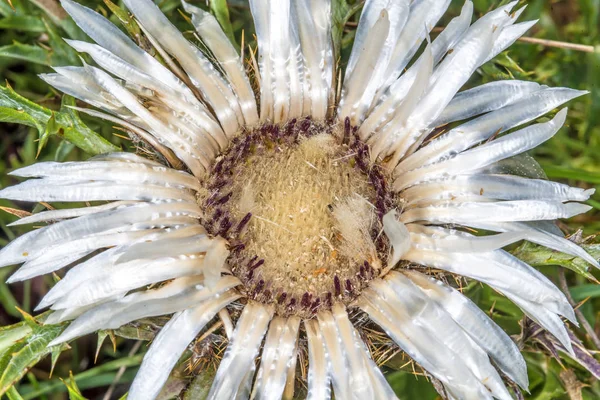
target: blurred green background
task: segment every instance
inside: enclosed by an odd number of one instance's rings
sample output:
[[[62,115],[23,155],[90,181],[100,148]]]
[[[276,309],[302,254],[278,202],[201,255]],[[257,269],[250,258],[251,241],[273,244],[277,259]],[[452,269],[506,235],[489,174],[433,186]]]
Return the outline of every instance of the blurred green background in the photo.
[[[15,168],[42,160],[85,160],[95,148],[111,148],[109,142],[126,150],[133,144],[116,128],[93,119],[79,117],[61,106],[61,95],[48,87],[36,74],[52,71],[50,66],[81,64],[81,60],[60,37],[85,38],[55,0],[0,0],[0,77],[18,93],[34,103],[26,103],[6,87],[0,94],[0,120],[9,122],[0,125],[0,188],[16,182],[6,174]],[[566,45],[546,45],[518,42],[507,51],[480,69],[468,86],[501,79],[525,79],[548,85],[590,90],[590,94],[571,102],[567,125],[556,137],[532,152],[550,178],[584,188],[600,188],[600,0],[533,0],[519,3],[529,5],[521,20],[540,19],[538,23],[526,36],[588,46],[581,51],[571,49]],[[95,336],[79,339],[58,357],[36,355],[32,360],[40,359],[7,394],[9,398],[42,399],[80,398],[79,390],[88,399],[102,399],[108,389],[112,399],[123,395],[139,364],[146,346],[121,337],[150,337],[155,327],[150,324],[125,329],[111,342],[112,333],[104,343]],[[466,292],[503,327],[521,341],[529,366],[531,386],[527,399],[600,399],[600,386],[594,377],[580,365],[566,358],[558,362],[541,340],[520,335],[522,314],[510,302],[483,286],[471,284]],[[575,301],[585,303],[579,308],[599,335],[600,287],[593,282],[585,264],[532,246],[514,248],[515,253],[541,269],[556,281],[561,278],[555,265],[563,265],[578,272],[567,271],[566,278]],[[14,267],[0,269],[0,325],[16,324],[24,318],[18,308],[29,314],[54,280],[49,276],[10,286],[3,283]],[[437,395],[426,378],[413,375],[409,366],[397,371],[393,368],[405,364],[397,358],[386,369],[390,381],[401,399],[435,399]],[[600,249],[597,238],[587,236],[600,232],[600,192],[587,203],[595,209],[585,215],[559,223],[567,235],[583,230],[583,235],[576,234],[597,257]],[[231,23],[228,29],[239,44],[244,30],[246,43],[254,46],[252,22],[246,1],[229,0],[228,9]],[[359,1],[332,0],[340,15],[350,10],[358,10],[342,28],[342,58],[348,54],[359,13]],[[175,0],[164,0],[158,4],[182,30],[191,31],[191,26],[180,13],[180,3]],[[0,247],[26,230],[6,227],[17,217],[8,212],[0,212]],[[87,0],[82,2],[108,16],[117,23],[128,18],[113,3]],[[203,0],[190,2],[217,13],[222,23],[226,21],[225,0],[214,0],[209,4]],[[9,336],[0,329],[0,371],[6,367]],[[474,0],[477,16],[507,1]],[[593,356],[598,349],[584,330],[571,327]],[[450,9],[439,25],[443,26],[460,11],[463,1],[453,1]],[[188,377],[182,368],[170,383],[175,394]],[[31,211],[31,205],[0,201],[0,206]],[[80,132],[98,132],[82,143]],[[23,113],[28,110],[38,114],[33,120]],[[125,24],[133,34],[137,33],[133,24]],[[11,110],[6,104],[21,104]],[[77,143],[77,147],[62,137]]]

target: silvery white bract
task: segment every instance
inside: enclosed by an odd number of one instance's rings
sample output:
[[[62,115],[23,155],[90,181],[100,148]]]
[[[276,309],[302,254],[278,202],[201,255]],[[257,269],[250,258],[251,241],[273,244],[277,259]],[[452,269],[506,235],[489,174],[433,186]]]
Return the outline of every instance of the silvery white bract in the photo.
[[[598,268],[598,262],[560,233],[550,221],[585,213],[590,207],[580,204],[594,192],[543,180],[523,153],[552,138],[565,123],[566,108],[540,123],[528,124],[585,92],[521,81],[501,81],[458,92],[477,69],[512,44],[536,22],[516,22],[523,9],[515,10],[516,1],[490,12],[474,22],[471,0],[433,41],[428,35],[449,6],[450,0],[366,0],[343,81],[338,83],[332,43],[330,0],[250,0],[258,44],[256,80],[261,84],[256,94],[240,57],[211,14],[183,2],[197,33],[211,53],[211,59],[183,36],[151,0],[124,0],[164,64],[139,47],[103,16],[70,0],[62,0],[63,7],[95,43],[69,40],[71,47],[90,56],[97,66],[59,67],[41,78],[56,88],[95,107],[81,111],[121,125],[152,147],[168,165],[127,153],[104,154],[82,162],[40,163],[14,171],[13,176],[34,178],[0,191],[1,198],[34,202],[101,202],[89,207],[46,211],[23,218],[14,224],[54,222],[19,237],[0,251],[0,265],[23,264],[8,281],[25,280],[75,264],[44,298],[38,308],[49,307],[53,312],[46,323],[72,322],[52,346],[98,330],[116,328],[140,318],[174,314],[153,341],[130,390],[128,400],[155,398],[188,345],[216,318],[221,318],[230,341],[210,390],[209,399],[279,399],[293,392],[300,345],[308,351],[308,399],[337,399],[391,399],[396,397],[370,354],[351,315],[361,310],[419,365],[442,383],[449,399],[511,399],[500,372],[526,390],[529,384],[525,362],[514,342],[469,299],[419,266],[480,281],[506,296],[572,351],[562,316],[576,324],[573,310],[560,290],[542,274],[501,249],[523,239],[584,259]],[[368,145],[370,161],[386,168],[390,190],[403,206],[383,216],[381,229],[391,245],[388,269],[385,265],[352,302],[336,300],[311,316],[277,313],[270,304],[247,298],[228,262],[232,249],[225,237],[208,234],[197,198],[216,161],[238,135],[266,124],[282,125],[307,116],[320,123],[354,126],[356,139]],[[461,228],[479,229],[497,233],[477,237]],[[434,128],[451,123],[456,126],[433,138]],[[245,307],[232,318],[228,309],[234,304]]]

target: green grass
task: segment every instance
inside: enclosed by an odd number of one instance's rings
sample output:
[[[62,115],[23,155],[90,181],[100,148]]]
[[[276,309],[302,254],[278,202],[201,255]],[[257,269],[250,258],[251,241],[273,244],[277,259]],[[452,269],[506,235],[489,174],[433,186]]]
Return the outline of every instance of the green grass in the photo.
[[[44,160],[83,160],[95,151],[115,146],[126,148],[131,145],[115,129],[96,120],[76,116],[61,106],[61,96],[41,81],[36,74],[50,71],[50,65],[73,65],[81,62],[78,56],[62,41],[61,37],[85,38],[78,29],[51,0],[12,0],[13,9],[5,0],[0,0],[0,78],[10,84],[14,92],[6,89],[0,93],[0,120],[14,122],[0,125],[0,188],[15,182],[5,174],[15,168]],[[600,188],[600,0],[530,0],[522,20],[540,19],[527,36],[596,47],[592,53],[518,42],[511,49],[480,69],[468,84],[469,86],[500,79],[526,79],[547,85],[589,90],[590,94],[571,102],[567,125],[555,138],[532,152],[549,178],[583,188]],[[23,375],[6,395],[10,399],[43,399],[82,398],[100,398],[110,385],[116,384],[113,398],[123,395],[141,360],[146,344],[136,349],[133,341],[117,336],[98,344],[97,336],[91,335],[75,342],[55,360],[48,356],[35,363],[39,357],[21,358]],[[558,362],[546,351],[539,341],[529,339],[523,343],[529,367],[531,386],[527,399],[600,399],[600,384],[581,366],[566,358]],[[585,266],[560,257],[546,257],[535,248],[519,248],[520,253],[556,281],[559,277],[557,264],[572,268],[565,274],[574,300],[586,302],[579,308],[593,327],[599,327],[600,287],[573,270],[584,273]],[[22,320],[20,309],[29,313],[53,283],[50,276],[11,286],[3,283],[11,268],[0,270],[0,326],[14,324]],[[505,329],[518,337],[522,315],[514,305],[488,288],[472,283],[466,292]],[[252,44],[253,30],[249,11],[243,1],[230,0],[227,10],[225,0],[212,0],[210,7],[235,42],[240,43],[243,29],[246,42]],[[404,364],[398,360],[390,363],[388,378],[401,399],[433,399],[438,396],[424,377],[414,377],[408,368],[396,371],[391,367]],[[561,223],[561,227],[571,234],[582,228],[584,237],[600,232],[600,190],[588,203],[595,209],[585,215]],[[10,331],[0,331],[0,371],[6,359],[6,351],[12,342],[37,327],[20,324]],[[6,227],[17,218],[8,213],[0,212],[0,247],[23,233],[23,229]],[[336,27],[334,34],[341,39],[340,55],[347,58],[358,14],[351,17],[349,25]],[[180,4],[177,0],[164,0],[159,5],[184,31],[192,28],[179,13]],[[31,100],[31,112],[38,115],[32,119],[6,107],[6,101],[18,101],[15,92]],[[108,2],[85,0],[86,4],[108,15],[118,24],[119,18],[127,20],[127,13],[112,14],[119,9]],[[358,1],[334,0],[338,22]],[[121,330],[121,335],[147,337],[152,335],[152,325],[144,325],[137,329]],[[506,1],[473,0],[478,15]],[[582,329],[571,327],[587,348],[599,351]],[[453,1],[450,11],[442,21],[442,26],[459,12],[463,1]],[[27,205],[0,200],[0,206],[30,210]],[[27,345],[24,338],[12,350],[11,354]],[[133,24],[126,27],[134,34],[140,33]],[[172,382],[175,388],[181,377],[176,375]],[[205,1],[194,1],[196,5],[205,7]],[[588,243],[599,242],[592,237]],[[600,274],[590,271],[598,279]]]

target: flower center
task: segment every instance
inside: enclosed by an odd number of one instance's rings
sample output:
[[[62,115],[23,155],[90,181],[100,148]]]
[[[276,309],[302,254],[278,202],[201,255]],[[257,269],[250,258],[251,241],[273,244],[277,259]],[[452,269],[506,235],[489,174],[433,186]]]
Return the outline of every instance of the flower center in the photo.
[[[382,168],[370,165],[366,146],[354,137],[348,124],[343,128],[328,124],[316,124],[308,118],[300,121],[293,120],[282,126],[267,125],[239,136],[214,167],[201,200],[205,214],[205,225],[211,234],[223,236],[229,241],[231,252],[228,262],[233,274],[243,282],[246,296],[260,302],[274,304],[277,314],[309,317],[322,308],[330,308],[334,301],[351,302],[372,278],[378,276],[388,252],[388,241],[382,233],[381,218],[393,205]]]

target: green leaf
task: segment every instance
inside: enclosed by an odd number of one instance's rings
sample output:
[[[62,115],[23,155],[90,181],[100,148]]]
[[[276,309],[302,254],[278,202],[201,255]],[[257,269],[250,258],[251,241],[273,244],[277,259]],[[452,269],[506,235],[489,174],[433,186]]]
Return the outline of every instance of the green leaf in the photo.
[[[0,354],[3,354],[5,350],[9,348],[32,332],[32,329],[24,322],[20,322],[11,326],[0,327]]]
[[[202,369],[199,373],[193,380],[187,388],[183,397],[184,400],[204,400],[208,398],[208,395],[217,371],[213,368],[209,367],[208,368]]]
[[[75,100],[69,96],[63,96],[63,104],[60,112],[54,112],[31,101],[19,95],[11,87],[0,87],[0,121],[7,122],[21,123],[36,128],[40,136],[38,147],[38,155],[51,135],[59,135],[89,154],[95,155],[109,152],[120,151],[120,149],[112,144],[85,125],[75,110],[69,107],[75,105]]]
[[[0,19],[0,29],[12,29],[20,31],[34,32],[38,33],[45,32],[45,26],[39,17],[26,15],[11,15],[5,18]]]
[[[236,48],[239,48],[235,38],[232,25],[230,19],[229,10],[227,0],[210,0],[210,9],[219,23],[223,30],[226,35]]]
[[[25,61],[46,66],[52,66],[50,51],[34,45],[23,44],[16,42],[13,44],[0,47],[0,57],[5,57],[13,59]]]
[[[36,325],[28,335],[7,349],[0,359],[0,394],[6,393],[6,391],[23,377],[30,368],[54,350],[47,345],[60,334],[64,328],[63,326],[49,325]]]
[[[77,112],[69,106],[75,106],[75,100],[69,96],[63,96],[63,100],[62,104],[61,113],[57,114],[57,118],[61,131],[55,132],[84,151],[89,154],[101,154],[110,152],[121,151],[121,149],[117,147],[92,130],[82,121]]]
[[[362,2],[352,6],[345,0],[333,0],[331,5],[332,15],[332,34],[334,50],[334,62],[338,63],[342,48],[342,40],[345,26],[351,17],[361,9],[364,3]]]
[[[536,267],[555,266],[561,266],[569,269],[591,280],[597,281],[589,271],[591,265],[581,258],[553,250],[529,242],[525,242],[512,253],[524,262]],[[600,245],[584,245],[582,247],[596,259],[600,258]]]
[[[579,285],[571,288],[570,291],[574,300],[579,302],[584,300],[588,298],[596,298],[600,297],[600,285],[596,284],[582,284],[584,285]]]
[[[81,393],[73,376],[72,372],[70,372],[69,377],[67,380],[63,380],[64,383],[67,388],[69,395],[69,399],[72,400],[87,400]]]
[[[13,386],[6,392],[6,394],[9,400],[23,400],[23,397],[18,393],[17,389]]]

